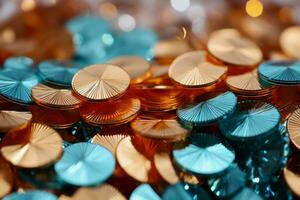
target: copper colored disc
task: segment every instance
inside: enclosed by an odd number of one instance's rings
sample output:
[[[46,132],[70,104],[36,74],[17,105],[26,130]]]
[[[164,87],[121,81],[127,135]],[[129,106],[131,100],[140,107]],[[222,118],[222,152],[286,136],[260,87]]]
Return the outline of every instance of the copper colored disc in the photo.
[[[189,51],[191,51],[191,48],[186,40],[172,39],[168,39],[170,40],[163,40],[158,42],[154,48],[154,56],[157,58],[162,58],[160,59],[167,58],[174,58],[180,55]]]
[[[136,133],[150,138],[159,139],[170,141],[175,141],[180,140],[184,138],[188,135],[189,131],[185,129],[178,123],[176,114],[174,115],[166,113],[147,113],[140,115],[135,119],[135,120],[131,122],[131,126],[133,130],[135,130]]]
[[[12,171],[8,164],[1,158],[0,159],[0,193],[0,198],[4,197],[7,194],[12,190],[13,186],[13,182],[14,180]]]
[[[141,153],[137,151],[137,150],[133,145],[130,137],[128,136],[121,140],[117,148],[116,154],[118,162],[124,171],[129,175],[135,179],[141,182],[148,182],[150,177],[149,178],[149,173],[151,169],[151,161],[147,158]]]
[[[74,200],[117,200],[126,200],[126,197],[121,193],[114,187],[108,184],[102,184],[101,186],[93,187],[83,187],[78,189],[75,193],[72,198]]]
[[[10,132],[5,136],[1,150],[3,157],[14,165],[20,167],[28,168],[32,168],[41,167],[49,164],[57,160],[61,155],[63,151],[62,146],[63,141],[59,134],[53,129],[45,125],[37,123],[32,123],[29,127],[15,131]]]
[[[280,37],[280,43],[281,47],[286,54],[294,58],[299,59],[300,59],[300,53],[299,55],[300,49],[300,43],[299,39],[300,35],[300,26],[293,26],[288,28],[283,31]]]
[[[258,64],[262,59],[262,53],[258,46],[250,40],[241,36],[237,31],[230,29],[226,29],[224,30],[220,30],[215,32],[211,34],[210,38],[208,40],[207,47],[209,52],[215,57],[225,63],[240,66],[252,66]]]
[[[300,160],[298,156],[297,155],[293,155],[295,156],[290,157],[287,163],[287,164],[283,170],[283,173],[285,181],[290,189],[291,189],[291,191],[299,197],[300,195]]]
[[[75,92],[79,95],[85,99],[92,101],[103,101],[109,99],[118,97],[126,91],[129,86],[130,82],[130,78],[126,71],[119,67],[114,65],[106,64],[95,64],[97,65],[92,65],[85,68],[77,72],[74,76],[72,80],[72,87]]]
[[[297,148],[298,149],[300,149],[300,109],[297,109],[297,110],[293,112],[291,116],[288,118],[287,123],[287,132],[288,130],[289,137],[291,141]]]
[[[227,67],[219,66],[213,64],[207,61],[206,57],[206,53],[203,51],[194,51],[182,55],[176,58],[172,63],[169,69],[168,73],[170,78],[176,82],[187,87],[201,87],[210,85],[217,82],[221,77],[225,75],[227,71]]]
[[[113,124],[115,125],[124,124],[136,117],[140,109],[141,105],[139,99],[135,98],[128,97],[124,97],[119,99],[111,101],[104,102],[98,103],[92,103],[88,102],[84,103],[82,107],[80,107],[80,114],[83,119],[88,123],[95,125],[104,125]]]
[[[80,120],[80,117],[78,109],[66,110],[60,110],[38,106],[36,105],[37,106],[33,106],[29,107],[29,109],[33,114],[33,121],[45,124],[54,128],[59,129],[63,129],[71,127],[75,123]]]
[[[122,57],[117,57],[109,61],[108,63],[111,64],[118,66],[124,69],[129,75],[132,83],[139,83],[143,81],[151,76],[150,68],[150,64],[148,61],[141,57],[135,56],[120,56]]]
[[[165,152],[155,153],[154,160],[155,166],[159,173],[163,178],[166,181],[170,184],[174,184],[178,182],[179,182],[179,177],[178,177],[174,168],[169,154]]]
[[[122,139],[126,137],[126,135],[119,134],[111,135],[104,135],[96,134],[92,139],[91,143],[98,144],[106,148],[116,156],[116,150],[119,143]]]
[[[18,128],[18,127],[27,125],[32,119],[32,114],[29,112],[11,111],[2,111],[4,110],[0,111],[0,132],[6,132],[10,130],[11,129]]]
[[[32,88],[32,96],[34,101],[38,104],[44,106],[53,108],[66,110],[69,109],[73,109],[79,107],[80,103],[81,103],[79,99],[78,99],[73,95],[71,90],[65,89],[58,89],[52,88],[42,84],[39,84]]]

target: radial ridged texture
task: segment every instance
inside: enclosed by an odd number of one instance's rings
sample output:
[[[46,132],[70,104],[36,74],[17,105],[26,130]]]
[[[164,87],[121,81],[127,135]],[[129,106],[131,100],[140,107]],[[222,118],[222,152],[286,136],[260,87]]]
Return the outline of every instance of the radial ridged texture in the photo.
[[[219,30],[211,34],[208,40],[207,47],[209,52],[215,57],[225,63],[241,66],[252,66],[257,64],[261,61],[262,57],[262,52],[256,44],[250,40],[241,36],[237,31],[228,29],[222,29],[224,30]]]
[[[233,150],[229,147],[225,146],[217,137],[211,134],[199,133],[195,133],[190,136],[191,137],[187,140],[191,142],[186,146],[182,148],[177,148],[176,145],[173,151],[173,156],[176,163],[183,169],[193,174],[198,175],[209,176],[218,174],[222,172],[228,168],[235,158],[235,154]]]
[[[154,157],[154,162],[155,166],[162,178],[170,184],[174,184],[178,182],[179,182],[179,178],[176,173],[175,169],[173,166],[171,158],[169,154],[165,152],[159,152],[161,153],[156,153]]]
[[[190,107],[178,109],[177,114],[180,119],[181,120],[186,123],[189,123],[193,125],[206,125],[217,122],[219,120],[223,118],[234,111],[236,107],[237,103],[237,99],[235,95],[231,92],[227,92],[213,98],[199,103]]]
[[[11,129],[17,128],[21,126],[27,125],[31,120],[32,118],[32,114],[29,112],[11,111],[0,111],[0,132],[6,132],[10,130]]]
[[[101,186],[93,187],[83,187],[78,189],[72,197],[73,200],[126,200],[128,199],[114,187],[108,184],[102,184]]]
[[[118,162],[124,171],[129,175],[135,179],[141,182],[147,182],[149,179],[149,174],[151,167],[151,161],[144,156],[144,155],[137,151],[135,147],[133,145],[130,137],[129,136],[121,140],[117,148],[117,152],[116,153]]]
[[[117,125],[126,123],[134,118],[138,113],[141,107],[141,105],[139,99],[135,98],[123,98],[116,100],[107,102],[95,103],[87,103],[83,105],[80,109],[80,114],[83,119],[87,122],[94,125],[113,124]]]
[[[40,190],[26,190],[28,191],[17,193],[13,193],[5,197],[3,200],[42,200],[40,199],[47,200],[58,200],[58,198],[54,195],[51,193]]]
[[[36,103],[44,106],[51,107],[59,109],[68,109],[77,108],[81,102],[73,95],[71,90],[65,89],[58,89],[52,88],[42,84],[39,84],[32,88],[32,95],[33,99]]]
[[[293,144],[299,149],[300,149],[300,109],[297,109],[297,110],[293,112],[291,116],[288,118],[287,125],[287,129],[289,136],[290,139]]]
[[[62,152],[62,145],[63,141],[59,134],[53,129],[43,124],[34,123],[24,129],[23,129],[10,132],[5,136],[1,150],[3,157],[14,165],[20,167],[30,168],[41,167],[49,164],[57,160],[61,156]]]
[[[266,80],[274,84],[285,85],[295,85],[300,84],[300,62],[298,61],[269,61],[261,64],[258,69],[259,75],[261,78]]]
[[[134,190],[131,194],[129,200],[161,200],[161,199],[158,195],[152,188],[149,184],[142,184],[135,188]]]
[[[273,105],[262,102],[256,101],[243,101],[238,104],[238,108],[236,112],[220,122],[220,129],[223,134],[230,139],[244,141],[258,137],[265,137],[277,130],[279,123],[280,119],[280,115],[277,109]]]
[[[74,75],[72,82],[72,87],[74,91],[84,98],[93,101],[101,101],[109,99],[115,97],[119,96],[124,93],[127,89],[130,83],[130,78],[126,71],[119,67],[114,65],[104,64],[98,64],[96,65],[92,65],[81,70]]]
[[[135,119],[135,120],[131,122],[131,125],[132,129],[136,131],[136,133],[140,134],[144,136],[157,139],[170,140],[174,141],[179,140],[186,137],[189,132],[188,130],[183,128],[179,123],[176,116],[171,114],[165,113],[147,113],[140,115]]]
[[[210,85],[217,82],[221,77],[225,75],[227,71],[227,67],[218,66],[208,62],[206,59],[206,53],[203,51],[193,51],[195,52],[190,52],[182,55],[175,59],[172,63],[169,69],[169,77],[175,81],[187,87],[198,87]]]
[[[103,182],[109,178],[113,174],[115,167],[115,160],[113,155],[110,151],[103,147],[99,145],[88,143],[76,143],[71,145],[66,148],[63,156],[60,161],[55,164],[55,170],[59,177],[64,181],[70,184],[80,186],[87,186],[96,185]]]
[[[92,143],[100,145],[106,148],[110,151],[115,155],[116,154],[116,150],[119,143],[122,139],[126,137],[126,135],[119,134],[113,135],[104,135],[96,134],[92,139]]]
[[[25,104],[28,104],[32,103],[31,92],[32,87],[33,87],[39,83],[39,78],[34,73],[27,71],[22,71],[18,70],[17,72],[13,70],[4,70],[0,72],[0,94],[6,98],[12,101]]]

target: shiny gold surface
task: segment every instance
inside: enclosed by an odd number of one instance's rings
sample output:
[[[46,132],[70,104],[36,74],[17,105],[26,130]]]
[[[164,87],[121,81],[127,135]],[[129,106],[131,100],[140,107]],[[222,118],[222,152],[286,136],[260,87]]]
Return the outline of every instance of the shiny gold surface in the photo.
[[[120,67],[114,65],[106,64],[95,64],[97,65],[92,65],[85,68],[81,70],[75,74],[72,80],[72,87],[75,92],[79,95],[85,99],[92,101],[101,101],[117,97],[121,95],[126,91],[129,86],[130,82],[130,78],[127,72]]]
[[[6,195],[11,191],[13,187],[13,183],[14,179],[13,178],[13,174],[11,169],[7,163],[1,158],[0,159],[0,198],[4,197]]]
[[[286,54],[294,58],[299,59],[300,59],[300,39],[299,41],[300,35],[300,26],[293,26],[288,28],[283,31],[280,37],[280,43],[281,47]]]
[[[176,173],[174,168],[169,154],[165,152],[159,152],[155,154],[154,158],[154,162],[155,166],[162,178],[170,184],[174,184],[180,181],[179,178]]]
[[[227,29],[223,30],[219,30],[211,34],[208,40],[207,46],[208,50],[213,56],[227,64],[230,64],[240,66],[252,66],[258,64],[262,59],[262,53],[258,46],[250,40],[242,36],[236,31],[232,29]]]
[[[288,118],[287,123],[287,129],[289,136],[290,139],[293,144],[299,149],[300,149],[300,109],[297,109],[297,110],[293,112],[291,116]]]
[[[112,124],[117,125],[124,124],[136,117],[141,107],[140,99],[128,97],[124,97],[116,100],[98,103],[85,103],[80,109],[80,114],[83,119],[88,123],[95,125],[105,125]]]
[[[102,184],[101,186],[91,187],[83,187],[78,189],[75,193],[72,198],[74,200],[126,200],[127,198],[114,187],[108,184]]]
[[[0,111],[0,132],[6,132],[10,130],[11,129],[18,128],[18,127],[27,125],[32,119],[32,114],[29,112],[10,111],[7,111],[4,110]]]
[[[148,182],[149,178],[149,173],[151,169],[151,161],[144,156],[144,155],[137,151],[137,150],[133,145],[130,137],[128,136],[121,140],[117,148],[116,154],[118,162],[122,168],[128,175],[141,182]]]
[[[62,145],[63,141],[59,134],[53,129],[45,125],[37,123],[33,123],[28,127],[15,131],[9,132],[3,140],[3,144],[1,150],[3,157],[14,165],[19,167],[30,168],[41,167],[49,164],[57,160],[61,156],[62,152]]]
[[[192,50],[187,41],[183,39],[171,39],[167,40],[162,40],[158,42],[154,48],[154,56],[157,58],[173,58],[178,56],[182,54]]]
[[[43,106],[66,110],[67,109],[71,109],[79,107],[80,103],[81,103],[79,99],[78,99],[73,95],[71,90],[65,89],[58,89],[52,88],[42,84],[39,84],[32,88],[32,97],[35,102]]]
[[[98,144],[106,148],[114,154],[115,157],[116,155],[116,150],[119,143],[122,139],[126,137],[126,135],[119,134],[113,135],[104,135],[96,134],[92,139],[92,143]]]
[[[296,155],[291,156],[288,161],[286,166],[284,167],[283,172],[284,177],[285,181],[290,189],[294,193],[298,196],[300,196],[300,160],[298,156]]]
[[[131,122],[131,126],[132,128],[136,133],[146,137],[165,140],[172,141],[180,140],[186,137],[189,132],[189,131],[181,127],[177,120],[177,116],[175,115],[170,114],[166,113],[144,113],[146,114],[139,115],[135,120]]]
[[[135,56],[120,56],[122,57],[118,57],[111,59],[113,60],[108,61],[109,64],[112,64],[120,67],[124,69],[129,75],[132,83],[140,83],[151,76],[150,68],[150,64],[148,61],[141,57]]]
[[[176,58],[172,63],[169,69],[169,77],[178,83],[187,87],[196,87],[207,86],[217,82],[221,77],[225,75],[227,71],[227,67],[219,66],[213,64],[207,61],[206,57],[206,53],[203,51],[194,51],[182,55]]]

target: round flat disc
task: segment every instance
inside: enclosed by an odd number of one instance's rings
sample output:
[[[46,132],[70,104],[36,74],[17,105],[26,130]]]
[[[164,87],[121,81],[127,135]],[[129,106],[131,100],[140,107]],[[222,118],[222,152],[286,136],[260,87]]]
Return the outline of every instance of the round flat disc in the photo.
[[[0,198],[2,198],[6,195],[13,189],[14,179],[13,173],[9,165],[1,158],[0,161],[0,186],[1,184],[0,191]]]
[[[1,148],[1,152],[4,158],[10,162],[15,166],[27,168],[32,168],[41,167],[49,164],[57,160],[61,156],[62,152],[62,147],[63,141],[59,134],[53,129],[45,125],[37,123],[33,123],[24,129],[13,131],[8,133],[3,140],[3,144]]]
[[[223,30],[219,30],[211,34],[208,40],[207,47],[209,52],[215,57],[225,63],[231,64],[239,66],[252,66],[258,64],[262,59],[262,53],[258,46],[250,40],[241,36],[237,31],[228,29]]]
[[[159,196],[152,188],[149,184],[142,184],[135,188],[132,192],[130,196],[129,200],[161,200],[161,198]]]
[[[230,114],[235,110],[237,103],[237,97],[231,92],[226,92],[224,93],[219,95],[215,97],[199,103],[195,105],[185,108],[181,108],[177,110],[177,114],[180,120],[181,120],[186,123],[194,125],[206,125],[217,122],[218,121]]]
[[[277,130],[280,120],[280,115],[277,109],[273,105],[262,102],[256,101],[243,101],[238,104],[238,108],[236,112],[220,122],[220,129],[223,134],[228,138],[234,140],[245,141],[259,137],[263,137],[267,136]]]
[[[91,141],[92,143],[100,145],[106,148],[112,153],[116,156],[116,150],[119,143],[122,139],[126,137],[126,135],[120,134],[110,135],[104,134],[96,134],[92,139]],[[102,133],[102,131],[100,132]]]
[[[137,151],[135,147],[133,145],[130,137],[128,136],[121,140],[117,148],[116,154],[118,162],[124,171],[129,175],[137,180],[141,182],[148,182],[149,178],[149,174],[151,167],[151,161],[144,156],[144,155]]]
[[[285,181],[290,189],[298,196],[300,196],[300,189],[299,185],[300,177],[300,160],[297,155],[292,155],[294,156],[290,157],[286,165],[283,170],[283,174]]]
[[[33,66],[33,60],[31,58],[27,57],[19,56],[21,57],[13,57],[6,59],[4,63],[4,67],[5,69],[22,70],[30,70]]]
[[[173,165],[172,162],[171,158],[169,154],[165,152],[158,152],[160,153],[156,153],[154,157],[154,163],[157,170],[164,180],[170,184],[174,184],[178,182],[179,182],[179,178],[177,175]]]
[[[280,45],[284,52],[290,56],[296,58],[296,59],[300,59],[300,53],[299,55],[300,47],[300,43],[299,39],[300,35],[300,26],[291,26],[293,27],[289,27],[282,32],[280,38]]]
[[[218,174],[222,172],[228,168],[233,162],[235,158],[235,154],[232,148],[228,147],[221,143],[220,139],[215,136],[211,134],[201,133],[194,133],[188,138],[189,144],[182,148],[174,146],[173,152],[173,156],[176,163],[183,169],[193,174],[197,175],[210,176]]]
[[[181,126],[177,120],[177,119],[176,115],[174,115],[166,113],[146,113],[138,116],[135,120],[131,122],[131,126],[134,131],[138,134],[151,138],[158,139],[176,141],[184,138],[188,135],[189,131]]]
[[[14,129],[22,126],[26,126],[32,119],[32,114],[29,112],[11,111],[7,111],[4,110],[0,111],[0,132],[6,132],[10,130],[10,129]]]
[[[203,51],[195,51],[186,53],[178,57],[174,60],[170,66],[168,74],[171,79],[180,84],[187,87],[199,87],[211,85],[215,83],[225,75],[227,71],[227,67],[219,66],[208,62],[206,58],[206,53]]]
[[[51,193],[40,190],[28,190],[23,193],[13,193],[5,197],[3,200],[42,200],[40,199],[47,200],[58,200],[58,198],[56,196]]]
[[[64,86],[71,86],[71,82],[73,77],[76,72],[78,72],[81,66],[77,66],[76,62],[71,62],[73,61],[68,62],[64,62],[53,60],[48,60],[50,61],[45,61],[41,62],[38,66],[38,70],[39,74],[45,81],[55,85]]]
[[[130,78],[126,71],[119,67],[114,65],[104,64],[99,64],[95,65],[92,65],[85,68],[76,73],[73,78],[72,83],[72,87],[74,91],[82,97],[88,100],[93,101],[101,101],[109,99],[120,96],[126,91],[129,86],[130,82]]]
[[[112,64],[120,67],[124,69],[129,75],[132,83],[139,83],[143,81],[151,76],[150,69],[150,64],[148,61],[141,57],[135,56],[120,56],[122,57],[118,57],[111,59],[113,60],[108,61],[109,64]]]
[[[87,186],[96,185],[103,182],[109,178],[113,174],[115,167],[115,160],[113,155],[110,151],[103,147],[99,145],[88,143],[76,143],[71,145],[66,148],[62,158],[55,165],[55,170],[59,177],[64,181],[70,184],[78,186]]]
[[[300,109],[295,110],[290,116],[287,121],[287,129],[289,136],[290,139],[293,144],[299,149],[300,149]]]
[[[267,80],[269,82],[274,84],[285,85],[299,85],[300,83],[300,62],[298,61],[269,61],[261,64],[260,65],[258,69],[259,76],[263,79]]]
[[[65,89],[57,89],[41,84],[39,84],[32,88],[32,97],[35,102],[40,105],[53,108],[66,110],[71,109],[78,108],[81,102],[81,101],[73,95],[71,90]]]
[[[28,71],[12,70],[4,70],[0,72],[0,95],[1,95],[11,101],[24,104],[28,104],[32,103],[31,92],[31,90],[34,86],[38,84],[40,80],[39,80],[38,76],[33,73]]]
[[[127,200],[127,198],[114,187],[108,184],[102,184],[102,185],[95,187],[82,187],[78,189],[72,197],[72,200],[116,200]]]

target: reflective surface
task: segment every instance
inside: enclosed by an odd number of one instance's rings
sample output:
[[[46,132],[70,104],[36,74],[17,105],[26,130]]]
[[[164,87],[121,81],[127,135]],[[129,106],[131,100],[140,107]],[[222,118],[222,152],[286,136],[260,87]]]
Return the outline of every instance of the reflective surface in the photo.
[[[149,184],[142,184],[135,188],[135,189],[131,194],[129,200],[159,200],[161,199],[158,195],[152,188]]]

